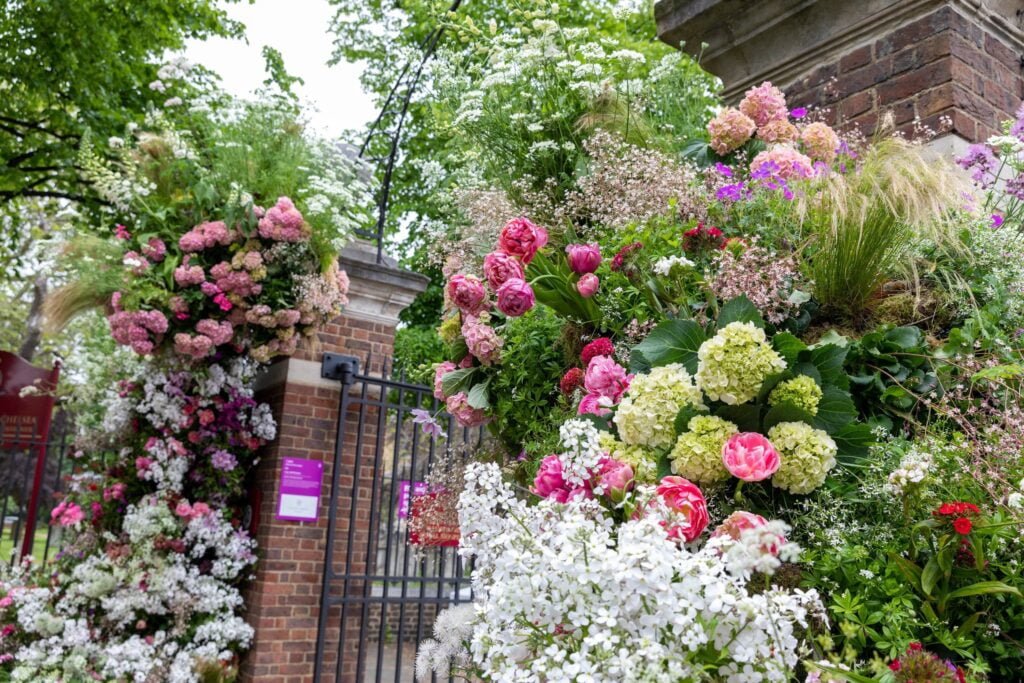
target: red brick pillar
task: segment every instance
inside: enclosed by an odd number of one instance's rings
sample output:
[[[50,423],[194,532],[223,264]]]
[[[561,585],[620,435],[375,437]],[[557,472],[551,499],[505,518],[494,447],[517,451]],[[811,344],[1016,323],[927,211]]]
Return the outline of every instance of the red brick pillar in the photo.
[[[827,107],[832,124],[856,126],[869,136],[886,113],[891,113],[898,128],[910,133],[915,118],[938,131],[940,116],[951,120],[953,134],[966,141],[978,141],[995,133],[1001,120],[1011,118],[1024,96],[1024,8],[1018,0],[814,0],[659,0],[655,6],[659,37],[696,55],[703,48],[702,66],[722,78],[726,102],[737,102],[747,89],[768,79],[787,92],[790,105]]]
[[[344,251],[340,260],[350,279],[349,304],[343,316],[329,324],[319,335],[319,348],[305,348],[288,360],[273,365],[261,380],[259,398],[271,404],[278,423],[278,438],[266,448],[252,482],[261,497],[256,514],[260,558],[255,579],[246,590],[247,621],[256,629],[255,643],[242,662],[241,680],[250,683],[304,683],[312,680],[327,539],[328,511],[341,382],[320,378],[322,353],[338,353],[360,357],[360,368],[370,353],[375,365],[391,356],[398,315],[429,282],[425,277],[399,269],[392,263],[376,264],[376,248],[358,242]],[[318,520],[314,523],[276,520],[282,460],[287,456],[324,461]],[[344,556],[349,520],[348,500],[339,505],[335,549],[336,562]],[[354,434],[350,434],[342,457],[341,488],[351,487],[354,465]],[[356,545],[369,542],[369,501],[359,496],[355,521],[367,530],[356,534]],[[364,449],[373,446],[377,419],[368,416],[364,430]],[[372,474],[364,460],[357,476],[372,483]],[[337,625],[332,638],[337,643]]]

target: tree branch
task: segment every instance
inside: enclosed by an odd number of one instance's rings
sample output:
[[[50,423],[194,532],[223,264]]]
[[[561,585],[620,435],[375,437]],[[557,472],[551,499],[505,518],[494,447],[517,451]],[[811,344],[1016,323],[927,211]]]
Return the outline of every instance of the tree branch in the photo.
[[[73,134],[59,133],[50,129],[39,123],[29,122],[13,118],[8,116],[0,115],[0,120],[12,125],[44,133],[61,140],[77,140],[78,136]]]

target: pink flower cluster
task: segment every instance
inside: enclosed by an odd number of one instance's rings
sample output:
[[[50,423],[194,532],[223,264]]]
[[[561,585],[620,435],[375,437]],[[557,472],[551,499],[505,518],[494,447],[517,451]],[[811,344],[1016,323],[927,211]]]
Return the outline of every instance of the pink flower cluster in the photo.
[[[493,328],[474,316],[468,315],[463,318],[462,334],[470,353],[484,365],[491,365],[499,362],[501,349],[503,341],[497,334]]]
[[[51,520],[54,524],[65,527],[74,526],[80,523],[84,518],[84,514],[80,506],[76,503],[64,500],[51,511]]]
[[[748,90],[739,105],[739,110],[751,119],[758,127],[763,126],[774,120],[785,119],[789,114],[784,93],[766,80],[760,85]]]
[[[710,138],[710,147],[720,155],[725,155],[739,148],[752,137],[756,129],[756,123],[748,116],[735,108],[725,108],[713,119],[708,123],[707,128]]]
[[[235,233],[222,221],[214,221],[201,223],[190,230],[179,239],[179,246],[185,253],[196,253],[217,246],[227,246],[235,240]]]
[[[264,239],[287,242],[299,242],[307,240],[310,235],[310,230],[303,217],[288,197],[280,197],[275,205],[269,209],[259,221],[258,227],[259,235]]]
[[[175,506],[175,514],[187,520],[199,518],[210,514],[212,511],[208,504],[202,502],[198,502],[191,504],[186,500],[182,500]]]
[[[489,419],[483,410],[471,407],[466,392],[459,392],[447,398],[446,403],[446,411],[453,416],[462,427],[475,427],[486,423]]]
[[[609,355],[599,355],[591,358],[585,371],[583,384],[588,393],[583,397],[578,408],[578,414],[592,414],[603,417],[611,413],[610,408],[620,402],[633,377]]]
[[[144,355],[152,353],[168,329],[168,320],[162,312],[154,310],[150,311],[137,311],[131,312],[121,310],[119,304],[122,295],[118,292],[112,297],[112,305],[115,312],[107,318],[113,338],[120,344],[131,347],[137,354]]]
[[[766,172],[772,176],[786,180],[812,177],[814,170],[812,160],[808,157],[789,145],[776,145],[762,152],[755,156],[750,165],[751,173]]]
[[[240,297],[247,297],[257,295],[262,291],[262,285],[255,282],[249,272],[245,270],[235,270],[229,262],[224,261],[213,266],[210,270],[210,275],[213,279],[216,286],[223,293],[236,295]]]
[[[575,486],[571,485],[565,480],[561,461],[558,455],[548,455],[542,460],[530,491],[541,497],[563,503],[578,498],[592,498],[595,494],[605,496],[614,504],[620,503],[634,486],[634,473],[630,465],[606,456],[601,458],[585,484]]]

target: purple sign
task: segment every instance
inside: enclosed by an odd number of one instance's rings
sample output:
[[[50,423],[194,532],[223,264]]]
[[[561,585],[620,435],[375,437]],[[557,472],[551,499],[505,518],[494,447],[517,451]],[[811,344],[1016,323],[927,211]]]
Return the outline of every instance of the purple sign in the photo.
[[[317,516],[323,469],[323,462],[315,460],[285,457],[283,461],[280,484],[280,498],[276,516],[277,520],[302,521],[316,521]]]
[[[396,504],[398,517],[403,520],[410,516],[410,504],[412,496],[418,496],[425,495],[428,491],[428,484],[425,482],[413,482],[409,480],[400,480],[399,484]]]

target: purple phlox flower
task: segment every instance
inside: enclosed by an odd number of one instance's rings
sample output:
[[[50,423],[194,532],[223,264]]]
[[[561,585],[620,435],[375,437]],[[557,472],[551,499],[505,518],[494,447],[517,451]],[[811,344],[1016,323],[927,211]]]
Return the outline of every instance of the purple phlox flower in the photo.
[[[743,182],[733,183],[722,187],[717,191],[716,196],[719,200],[736,202],[746,197],[748,193]]]
[[[429,411],[422,409],[414,409],[410,412],[414,416],[413,423],[420,424],[423,433],[437,437],[443,437],[443,430],[441,425]]]
[[[995,213],[991,215],[991,227],[994,229],[999,229],[1003,225],[1004,221],[1004,217],[999,214]]]
[[[1020,201],[1024,201],[1024,173],[1021,173],[1006,181],[1005,190],[1006,194]]]
[[[798,120],[804,118],[807,114],[807,109],[804,107],[798,107],[791,110],[790,114],[792,118]]]
[[[850,148],[848,144],[845,140],[840,139],[840,143],[837,149],[838,153],[845,156],[849,157],[851,159],[856,159],[857,155],[855,151]]]
[[[715,170],[722,175],[726,177],[732,177],[733,173],[732,169],[728,166],[720,162],[716,162],[714,166]]]

